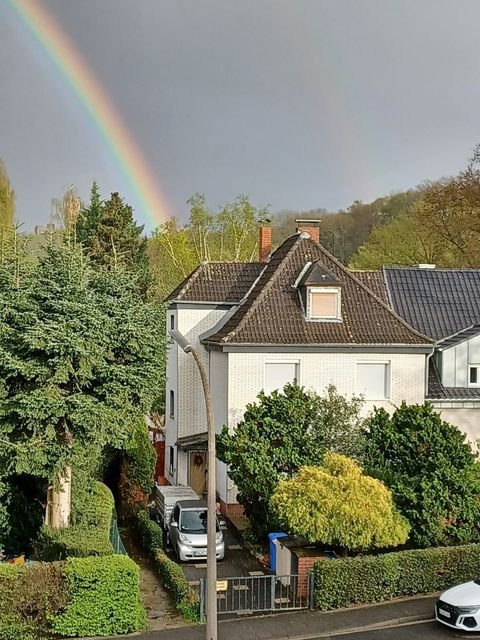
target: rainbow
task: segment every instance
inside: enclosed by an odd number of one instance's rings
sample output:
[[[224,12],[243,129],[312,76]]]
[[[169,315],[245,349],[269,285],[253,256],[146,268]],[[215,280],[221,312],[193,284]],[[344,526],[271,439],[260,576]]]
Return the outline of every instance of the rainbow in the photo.
[[[9,4],[34,38],[44,49],[52,63],[59,71],[75,94],[113,156],[127,186],[141,206],[146,216],[155,227],[164,222],[170,215],[166,199],[160,191],[155,178],[136,142],[128,130],[120,115],[82,56],[48,10],[42,5],[40,0],[8,0]]]

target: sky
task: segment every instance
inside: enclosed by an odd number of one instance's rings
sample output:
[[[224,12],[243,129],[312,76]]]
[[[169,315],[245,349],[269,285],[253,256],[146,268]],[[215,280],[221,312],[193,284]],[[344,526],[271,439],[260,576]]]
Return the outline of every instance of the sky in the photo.
[[[189,212],[186,201],[193,193],[202,192],[213,209],[245,193],[257,207],[269,205],[272,210],[344,209],[355,200],[365,201],[454,173],[465,166],[480,138],[480,2],[473,0],[213,0],[0,0],[0,155],[17,195],[17,215],[26,230],[49,221],[52,197],[60,197],[72,183],[86,201],[92,182],[96,180],[104,197],[117,190],[134,208],[136,218],[149,232],[172,215],[185,223]],[[75,90],[75,73],[65,73],[48,51],[48,38],[42,43],[18,12],[24,2],[35,6],[58,26],[63,37],[80,57],[121,125],[106,137],[85,104],[89,95]],[[138,154],[112,152],[117,133],[124,133]],[[105,117],[104,128],[111,129],[111,119]]]

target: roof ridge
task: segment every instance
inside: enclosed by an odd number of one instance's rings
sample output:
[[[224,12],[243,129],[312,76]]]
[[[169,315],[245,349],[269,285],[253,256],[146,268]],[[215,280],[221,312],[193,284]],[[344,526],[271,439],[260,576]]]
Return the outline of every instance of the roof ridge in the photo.
[[[440,345],[445,342],[461,335],[475,328],[478,328],[480,332],[480,323],[476,322],[468,326],[464,328],[463,328],[456,332],[437,341],[437,344]]]
[[[263,262],[259,260],[252,261],[248,260],[247,261],[243,260],[209,260],[207,261],[202,261],[199,266],[207,266],[213,264],[222,264],[235,265],[256,264],[263,264]]]
[[[473,272],[480,273],[480,268],[470,267],[446,267],[424,268],[413,265],[408,266],[392,265],[383,265],[382,269],[399,270],[407,270],[412,271],[414,270],[427,273],[446,272]]]
[[[415,329],[400,316],[388,305],[383,301],[370,289],[360,280],[344,265],[324,247],[317,241],[310,237],[310,241],[315,243],[321,250],[323,254],[328,256],[336,265],[341,270],[350,278],[354,281],[371,296],[394,317],[409,330],[417,336],[427,340],[428,344],[436,342],[431,338],[421,333]]]
[[[266,293],[271,287],[274,277],[282,267],[284,267],[286,258],[297,244],[300,238],[300,234],[295,234],[297,237],[290,248],[287,251],[284,257],[278,266],[274,270],[264,286],[261,289],[257,296],[234,329],[225,336],[225,341],[226,341],[240,331],[248,320],[250,316],[257,307],[259,303],[259,301],[265,297]],[[289,240],[296,236],[290,236],[275,250],[254,284],[234,313],[229,320],[231,320],[242,306],[247,303],[250,296],[267,269],[276,253],[280,251]]]

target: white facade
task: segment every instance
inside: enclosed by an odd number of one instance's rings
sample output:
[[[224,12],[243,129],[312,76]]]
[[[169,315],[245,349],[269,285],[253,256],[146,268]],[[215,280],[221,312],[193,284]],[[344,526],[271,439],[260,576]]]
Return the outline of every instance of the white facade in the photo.
[[[478,335],[464,341],[441,352],[441,374],[442,384],[446,387],[461,387],[465,388],[472,387],[480,388],[480,376],[477,382],[471,383],[470,369],[478,367],[480,370],[480,335]]]
[[[403,401],[410,403],[423,403],[425,396],[425,353],[374,353],[357,353],[352,350],[342,353],[285,352],[281,353],[207,351],[200,341],[200,336],[213,327],[225,314],[227,310],[179,304],[177,309],[169,311],[167,319],[168,327],[178,329],[198,351],[208,372],[217,433],[225,423],[233,430],[243,417],[246,405],[255,401],[260,390],[272,391],[277,383],[280,388],[291,378],[295,377],[300,385],[321,394],[329,384],[334,384],[339,393],[346,396],[359,395],[367,388],[380,395],[366,400],[364,409],[367,414],[375,406],[391,411]],[[175,446],[179,438],[207,432],[204,396],[198,371],[192,356],[183,352],[175,343],[169,350],[167,365],[167,390],[165,475],[171,484],[188,484],[188,454]],[[227,503],[235,502],[236,489],[227,476],[226,464],[217,462],[217,488],[220,499]],[[386,381],[384,387],[377,382],[381,371],[385,371]],[[170,391],[174,397],[174,407],[172,412],[169,405]]]
[[[179,438],[207,432],[204,396],[198,370],[191,355],[185,353],[175,344],[171,344],[168,351],[166,377],[166,438],[165,461],[165,476],[171,484],[188,485],[188,453],[177,449],[176,443]],[[224,315],[227,310],[203,306],[185,305],[186,308],[168,310],[167,316],[167,330],[174,328],[186,337],[199,354],[207,371],[210,371],[209,361],[210,355],[200,342],[199,336],[216,324]],[[171,410],[170,402],[173,393],[174,411]]]
[[[480,334],[469,339],[459,343],[438,353],[438,361],[441,374],[441,381],[444,387],[469,389],[470,388],[480,388]],[[439,411],[444,420],[455,425],[466,434],[467,438],[472,444],[476,445],[480,438],[480,398],[466,398],[460,399],[453,398],[432,401],[435,409]]]

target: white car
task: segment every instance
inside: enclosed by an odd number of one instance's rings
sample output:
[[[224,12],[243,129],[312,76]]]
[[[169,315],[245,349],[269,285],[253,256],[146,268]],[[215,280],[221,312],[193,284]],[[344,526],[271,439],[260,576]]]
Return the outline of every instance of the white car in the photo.
[[[440,598],[435,605],[435,610],[436,620],[445,625],[458,630],[469,631],[480,631],[480,580],[476,580],[461,584],[450,589],[441,594]]]

